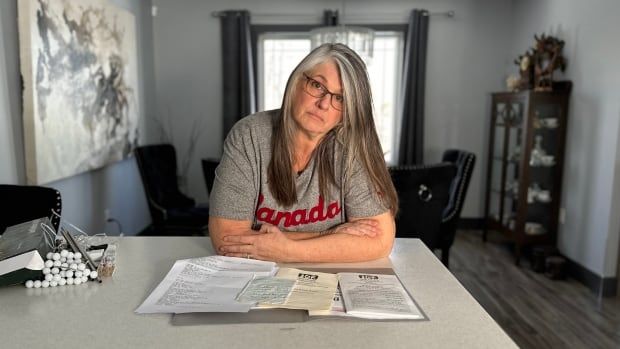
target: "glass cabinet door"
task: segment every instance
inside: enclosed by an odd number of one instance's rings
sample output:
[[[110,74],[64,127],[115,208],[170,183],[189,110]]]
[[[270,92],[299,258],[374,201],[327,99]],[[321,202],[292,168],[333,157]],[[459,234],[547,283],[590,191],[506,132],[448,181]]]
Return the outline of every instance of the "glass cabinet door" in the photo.
[[[520,100],[507,102],[498,102],[494,104],[495,126],[493,138],[491,178],[489,178],[491,184],[489,202],[489,211],[490,217],[509,229],[514,229],[518,203],[519,179],[519,168],[522,156],[522,142],[524,119],[524,103]]]
[[[528,178],[529,185],[527,189],[527,208],[523,230],[526,235],[541,235],[556,229],[556,223],[550,219],[556,216],[552,210],[558,206],[553,204],[558,192],[557,186],[561,185],[557,180],[557,165],[560,149],[559,128],[561,122],[560,118],[561,112],[559,104],[549,103],[535,103],[533,107],[533,116],[531,122],[531,149],[528,159]]]

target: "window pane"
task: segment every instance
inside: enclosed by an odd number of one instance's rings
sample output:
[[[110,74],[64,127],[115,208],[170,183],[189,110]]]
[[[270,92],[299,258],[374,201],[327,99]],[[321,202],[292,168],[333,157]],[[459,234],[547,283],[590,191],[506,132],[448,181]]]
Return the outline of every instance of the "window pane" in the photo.
[[[400,65],[402,53],[401,46],[401,33],[390,32],[388,33],[376,33],[373,51],[373,58],[367,65],[373,96],[373,100],[375,112],[375,123],[386,161],[391,164],[396,162],[395,154],[396,144],[395,136],[396,126],[399,119],[396,117],[397,95],[399,84],[398,76],[400,76]]]
[[[280,38],[265,38],[262,42],[263,51],[262,88],[262,110],[276,109],[281,107],[283,95],[288,77],[296,66],[310,51],[310,42],[309,38],[294,39]]]

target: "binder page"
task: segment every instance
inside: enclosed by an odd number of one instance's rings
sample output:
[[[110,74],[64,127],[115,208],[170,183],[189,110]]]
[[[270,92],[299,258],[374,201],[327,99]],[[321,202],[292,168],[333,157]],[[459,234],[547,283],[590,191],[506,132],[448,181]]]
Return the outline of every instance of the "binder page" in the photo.
[[[375,319],[424,319],[423,315],[395,275],[368,274],[358,273],[339,273],[338,275],[346,312],[357,317]]]
[[[306,271],[292,268],[280,268],[278,272],[274,278],[266,278],[253,280],[244,291],[240,294],[238,298],[246,302],[254,301],[258,302],[257,308],[280,308],[314,310],[326,310],[330,309],[332,299],[338,284],[337,276],[334,274]],[[259,291],[266,291],[266,293],[262,293]]]

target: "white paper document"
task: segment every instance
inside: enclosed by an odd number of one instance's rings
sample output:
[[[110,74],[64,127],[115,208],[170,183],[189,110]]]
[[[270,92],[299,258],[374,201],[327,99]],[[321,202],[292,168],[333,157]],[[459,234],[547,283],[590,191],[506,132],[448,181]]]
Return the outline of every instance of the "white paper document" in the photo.
[[[219,256],[182,260],[177,261],[163,280],[147,298],[136,310],[137,313],[177,313],[200,312],[247,312],[254,303],[241,303],[235,299],[241,290],[257,275],[273,275],[277,269],[275,263]]]
[[[307,271],[291,268],[281,268],[274,278],[254,279],[243,292],[239,295],[238,299],[247,302],[255,301],[259,303],[256,308],[280,308],[314,310],[326,310],[330,309],[332,299],[338,284],[338,277],[334,274]]]
[[[362,318],[375,319],[423,319],[424,317],[410,296],[395,275],[370,274],[354,273],[339,273],[338,276],[344,304],[347,314]]]

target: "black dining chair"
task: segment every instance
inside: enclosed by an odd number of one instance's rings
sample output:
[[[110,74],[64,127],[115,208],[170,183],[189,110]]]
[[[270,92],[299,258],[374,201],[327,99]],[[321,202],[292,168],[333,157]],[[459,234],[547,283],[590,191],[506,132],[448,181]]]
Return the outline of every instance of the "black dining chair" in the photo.
[[[449,268],[449,255],[450,249],[454,241],[458,223],[466,196],[471,177],[475,166],[476,155],[472,153],[463,150],[449,149],[444,152],[442,159],[443,162],[451,163],[455,165],[457,170],[456,175],[452,181],[450,188],[450,197],[448,203],[443,212],[439,245],[441,250],[441,259],[443,264]]]
[[[202,235],[207,234],[208,222],[208,207],[196,205],[194,199],[183,194],[179,189],[177,177],[177,165],[175,149],[170,143],[136,147],[135,152],[136,158],[153,224],[150,228],[140,235]]]
[[[219,164],[219,160],[215,159],[210,159],[202,159],[201,161],[203,173],[207,190],[207,194],[211,194],[215,177],[215,170]]]
[[[440,229],[444,210],[450,198],[450,186],[457,171],[455,165],[451,163],[440,163],[431,165],[416,165],[393,167],[388,168],[399,197],[399,212],[396,218],[396,237],[411,238],[420,238],[430,250],[439,249]]]
[[[0,185],[0,234],[2,234],[7,227],[44,217],[49,218],[55,231],[57,232],[60,224],[60,218],[62,211],[62,201],[60,192],[55,189],[41,186],[6,185]],[[56,214],[52,213],[53,210]]]

